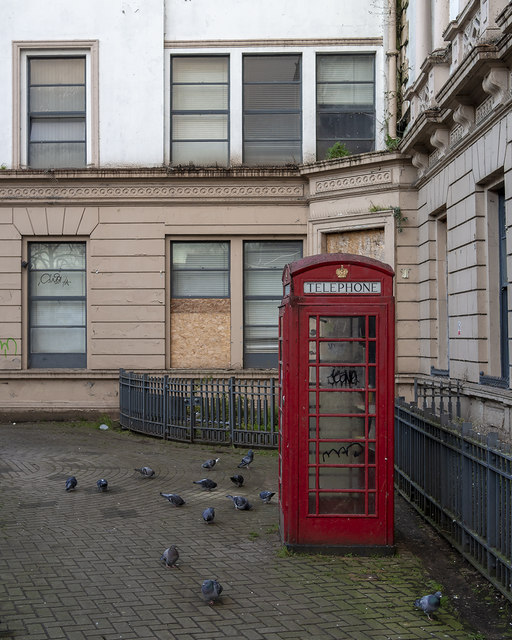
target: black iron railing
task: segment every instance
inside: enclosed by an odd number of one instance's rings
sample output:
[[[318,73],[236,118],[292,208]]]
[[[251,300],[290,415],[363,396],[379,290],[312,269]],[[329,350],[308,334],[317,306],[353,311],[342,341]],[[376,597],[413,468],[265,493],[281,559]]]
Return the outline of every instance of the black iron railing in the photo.
[[[197,379],[177,378],[167,375],[147,375],[121,370],[119,376],[120,422],[122,427],[150,435],[179,441],[274,448],[278,445],[277,387],[274,379],[238,379],[234,377],[223,379]]]
[[[456,548],[497,588],[512,601],[512,452],[510,446],[500,442],[496,433],[482,436],[474,432],[468,423],[454,424],[399,398],[395,404],[395,487]]]

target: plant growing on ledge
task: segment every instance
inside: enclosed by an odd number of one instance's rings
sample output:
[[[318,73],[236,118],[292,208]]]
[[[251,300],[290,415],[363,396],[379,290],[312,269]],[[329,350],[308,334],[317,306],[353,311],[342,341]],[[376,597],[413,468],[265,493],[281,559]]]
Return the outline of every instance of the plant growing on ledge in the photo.
[[[385,207],[377,205],[372,204],[369,208],[369,212],[373,213],[374,212],[390,210],[393,212],[393,216],[395,220],[397,228],[397,232],[400,233],[403,231],[403,225],[407,220],[408,218],[402,214],[401,208],[398,206],[389,206]]]
[[[326,159],[332,159],[345,157],[350,155],[350,151],[345,144],[338,141],[328,149],[327,148]]]

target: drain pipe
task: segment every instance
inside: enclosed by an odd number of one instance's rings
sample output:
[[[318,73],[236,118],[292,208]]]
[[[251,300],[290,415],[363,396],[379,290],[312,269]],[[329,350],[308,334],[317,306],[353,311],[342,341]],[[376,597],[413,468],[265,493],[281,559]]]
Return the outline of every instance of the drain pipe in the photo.
[[[397,15],[396,6],[397,0],[388,0],[389,17],[388,26],[388,49],[386,53],[387,61],[388,83],[388,112],[387,133],[390,138],[396,138],[397,134],[397,61],[398,56],[397,43]]]

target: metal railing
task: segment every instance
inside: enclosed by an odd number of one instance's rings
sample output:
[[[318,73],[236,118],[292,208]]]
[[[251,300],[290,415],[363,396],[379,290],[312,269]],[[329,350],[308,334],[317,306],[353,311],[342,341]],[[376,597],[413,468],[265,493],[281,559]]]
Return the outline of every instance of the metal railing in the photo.
[[[274,379],[238,379],[234,377],[223,379],[192,379],[141,374],[119,370],[120,423],[122,427],[146,434],[179,441],[274,448],[278,446],[277,386]]]
[[[428,410],[442,417],[446,415],[449,419],[460,418],[461,414],[461,407],[462,385],[460,381],[448,379],[448,380],[431,378],[429,379],[414,379],[414,400],[417,406],[424,410]]]
[[[448,424],[446,419],[442,421],[432,413],[398,399],[395,403],[395,485],[399,492],[472,564],[499,590],[512,601],[512,452],[509,445],[501,443],[495,433],[481,436],[473,431],[470,423]]]

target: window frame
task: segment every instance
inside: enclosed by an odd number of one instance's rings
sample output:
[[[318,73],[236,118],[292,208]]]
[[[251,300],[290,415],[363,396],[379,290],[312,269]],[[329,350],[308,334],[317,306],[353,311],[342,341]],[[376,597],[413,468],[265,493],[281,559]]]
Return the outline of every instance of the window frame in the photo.
[[[28,149],[29,140],[28,83],[28,59],[37,57],[46,58],[61,58],[84,57],[85,61],[86,106],[85,121],[85,135],[86,155],[83,167],[69,167],[69,169],[80,169],[90,166],[99,166],[99,113],[98,80],[99,76],[98,63],[99,44],[97,40],[79,40],[75,41],[51,41],[47,42],[33,41],[13,41],[13,168],[31,169],[28,163],[29,154]],[[62,167],[57,170],[66,170],[68,167]],[[49,167],[45,170],[53,169]]]
[[[229,240],[219,240],[171,240],[170,247],[170,299],[231,299],[231,245]],[[227,274],[227,295],[178,295],[174,292],[175,274],[181,272],[189,273],[198,271],[195,269],[175,269],[174,264],[174,246],[177,244],[186,244],[190,245],[209,244],[223,244],[227,245],[227,265],[226,269],[201,269],[203,271],[223,273]]]
[[[178,164],[173,157],[173,144],[179,140],[173,138],[173,116],[190,114],[195,115],[207,114],[208,115],[226,115],[226,139],[196,139],[190,140],[186,139],[178,141],[180,142],[226,142],[226,155],[225,162],[218,162],[222,166],[229,166],[231,151],[230,147],[231,139],[231,115],[230,111],[231,97],[231,62],[230,55],[225,53],[212,54],[204,53],[197,53],[188,55],[181,53],[172,53],[170,56],[169,80],[170,84],[169,89],[169,153],[170,163],[174,165]],[[224,84],[219,82],[213,83],[201,83],[211,85],[227,85],[227,105],[226,109],[200,110],[194,110],[174,109],[173,104],[174,94],[173,90],[175,86],[196,85],[200,83],[175,83],[173,79],[173,61],[178,58],[212,58],[225,59],[227,63],[227,80]],[[199,165],[203,164],[199,158],[189,161]]]
[[[291,238],[276,239],[244,238],[242,244],[242,293],[243,327],[242,347],[243,357],[243,369],[249,369],[253,368],[260,369],[274,369],[278,367],[279,331],[279,319],[278,309],[282,296],[282,291],[278,294],[265,296],[252,294],[247,295],[247,273],[252,270],[246,268],[246,248],[249,243],[272,244],[295,244],[298,250],[300,246],[301,258],[304,254],[304,244],[302,239],[289,239]],[[275,339],[275,350],[262,353],[249,353],[247,349],[247,327],[256,326],[275,327],[277,331]],[[276,321],[271,325],[256,325],[247,323],[247,318],[246,303],[252,301],[276,301]],[[259,271],[274,271],[278,272],[281,278],[283,267],[277,268],[264,268]]]
[[[377,80],[376,75],[377,61],[375,52],[317,52],[315,63],[315,127],[316,153],[317,160],[321,160],[325,157],[325,153],[321,153],[319,145],[320,141],[327,142],[328,148],[337,142],[344,143],[352,154],[357,154],[375,150],[377,142],[377,133],[376,129],[377,117],[376,90]],[[364,151],[352,151],[349,144],[351,140],[360,141],[369,141],[369,138],[350,138],[344,137],[328,138],[319,136],[320,120],[321,115],[331,114],[336,115],[355,113],[361,111],[353,106],[342,108],[319,108],[319,85],[331,84],[334,85],[353,84],[368,85],[369,81],[348,80],[345,82],[338,81],[334,82],[319,81],[319,68],[322,60],[329,57],[362,58],[371,58],[373,66],[373,77],[372,108],[371,112],[366,110],[361,112],[370,116],[373,118],[373,137],[371,143],[371,149]]]
[[[55,369],[60,368],[87,369],[88,334],[87,281],[87,242],[83,240],[47,239],[30,239],[27,244],[27,255],[28,259],[27,278],[27,369],[44,368]],[[83,302],[84,316],[83,323],[75,326],[83,328],[85,337],[83,352],[53,352],[49,351],[32,353],[32,331],[34,327],[32,318],[34,301],[45,301],[46,299],[55,302],[61,300],[68,302],[73,301]],[[51,272],[56,273],[62,271],[76,271],[84,274],[84,295],[60,296],[54,295],[48,296],[32,294],[32,273],[39,273],[40,269],[33,269],[31,264],[32,252],[32,245],[83,245],[84,267],[79,269],[63,269],[51,266]],[[76,325],[48,325],[47,328],[71,327]]]
[[[294,163],[301,164],[304,152],[303,112],[304,72],[303,53],[299,52],[268,51],[264,53],[256,52],[244,52],[242,56],[242,78],[241,82],[242,106],[242,153],[243,163],[252,166],[284,165]],[[272,144],[272,139],[264,140],[272,148],[276,147],[285,142],[293,142],[298,143],[299,153],[297,158],[276,161],[271,158],[267,161],[257,163],[247,160],[246,142],[253,142],[261,140],[247,140],[246,116],[261,115],[299,115],[298,125],[299,137],[277,140]],[[290,85],[295,85],[299,87],[299,105],[297,109],[247,109],[246,104],[246,87],[261,84]],[[300,66],[300,79],[296,81],[287,81],[275,82],[271,80],[247,81],[245,61],[250,58],[275,58],[277,57],[294,57],[298,59]]]

